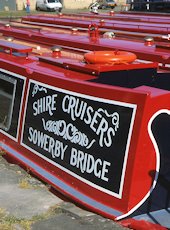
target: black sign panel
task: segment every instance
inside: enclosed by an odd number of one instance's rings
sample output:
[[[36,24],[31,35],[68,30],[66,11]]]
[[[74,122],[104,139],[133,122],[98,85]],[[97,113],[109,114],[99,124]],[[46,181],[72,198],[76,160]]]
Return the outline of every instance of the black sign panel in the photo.
[[[23,144],[40,156],[44,158],[75,177],[96,188],[119,197],[121,194],[121,186],[123,186],[124,175],[131,134],[135,113],[136,105],[107,100],[100,98],[90,97],[86,95],[79,94],[32,81],[30,84],[27,107],[25,115],[25,121],[23,137]]]

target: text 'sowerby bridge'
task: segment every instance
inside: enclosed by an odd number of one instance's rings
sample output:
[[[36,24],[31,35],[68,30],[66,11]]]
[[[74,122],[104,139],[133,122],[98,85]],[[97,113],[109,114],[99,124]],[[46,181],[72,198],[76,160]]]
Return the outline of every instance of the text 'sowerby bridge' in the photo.
[[[145,22],[143,27],[138,24],[139,16],[132,20],[131,15],[122,14],[122,18],[127,18],[124,28],[120,20],[121,13],[115,14],[103,15],[104,21],[97,15],[83,14],[79,15],[37,16],[28,16],[19,21],[1,22],[0,29],[1,34],[0,41],[0,148],[6,152],[6,157],[29,169],[33,173],[46,182],[52,185],[55,189],[79,204],[108,218],[115,220],[122,220],[127,219],[131,223],[141,223],[140,220],[147,220],[151,228],[165,229],[170,227],[169,218],[169,207],[170,159],[169,155],[170,145],[169,139],[170,135],[170,54],[169,35],[170,25],[166,16],[152,16],[140,15]],[[107,30],[116,23],[117,34]],[[159,19],[161,25],[164,20],[167,24],[159,28]],[[153,34],[147,37],[148,30]],[[115,15],[117,22],[113,22]],[[131,30],[132,25],[135,29]]]

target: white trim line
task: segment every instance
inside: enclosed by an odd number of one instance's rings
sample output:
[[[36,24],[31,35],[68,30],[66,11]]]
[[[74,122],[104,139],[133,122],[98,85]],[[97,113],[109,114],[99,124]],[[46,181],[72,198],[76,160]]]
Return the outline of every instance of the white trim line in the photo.
[[[166,114],[170,115],[170,110],[165,109],[161,109],[154,114],[149,121],[148,126],[148,132],[154,147],[156,155],[156,172],[154,180],[152,185],[149,191],[148,192],[138,204],[128,212],[127,213],[116,218],[116,220],[119,220],[124,218],[130,215],[142,205],[147,199],[150,195],[154,189],[156,185],[157,182],[160,169],[160,154],[159,149],[153,134],[151,128],[152,123],[155,118],[159,115],[163,113],[168,113]]]

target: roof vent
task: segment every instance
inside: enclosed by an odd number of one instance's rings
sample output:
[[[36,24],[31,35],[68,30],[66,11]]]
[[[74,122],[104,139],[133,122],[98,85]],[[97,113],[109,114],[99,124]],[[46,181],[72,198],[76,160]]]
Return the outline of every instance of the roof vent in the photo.
[[[110,13],[110,16],[112,16],[114,15],[114,11],[110,11],[109,15]]]
[[[100,25],[103,25],[105,22],[105,20],[103,19],[100,20]]]
[[[58,46],[54,46],[51,48],[52,52],[52,56],[56,58],[61,57],[61,52],[62,48]]]
[[[73,35],[77,34],[78,30],[78,28],[74,27],[72,27],[71,30],[72,34],[75,34]]]
[[[10,28],[10,24],[8,22],[6,25],[5,23],[5,28]]]
[[[147,46],[152,46],[154,43],[154,38],[150,36],[148,36],[144,38],[145,44]]]
[[[111,39],[115,38],[115,33],[111,31],[109,32],[110,31],[106,32],[103,34],[103,38],[106,38]]]
[[[7,37],[4,39],[8,41],[11,42],[15,39],[12,37]]]

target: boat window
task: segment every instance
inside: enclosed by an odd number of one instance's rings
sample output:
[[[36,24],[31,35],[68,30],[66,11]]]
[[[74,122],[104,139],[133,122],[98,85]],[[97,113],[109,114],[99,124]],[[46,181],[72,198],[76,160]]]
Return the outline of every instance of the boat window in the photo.
[[[9,130],[11,123],[13,111],[14,101],[16,89],[16,86],[17,80],[14,79],[7,76],[2,73],[0,73],[0,128],[6,130],[6,131]]]

